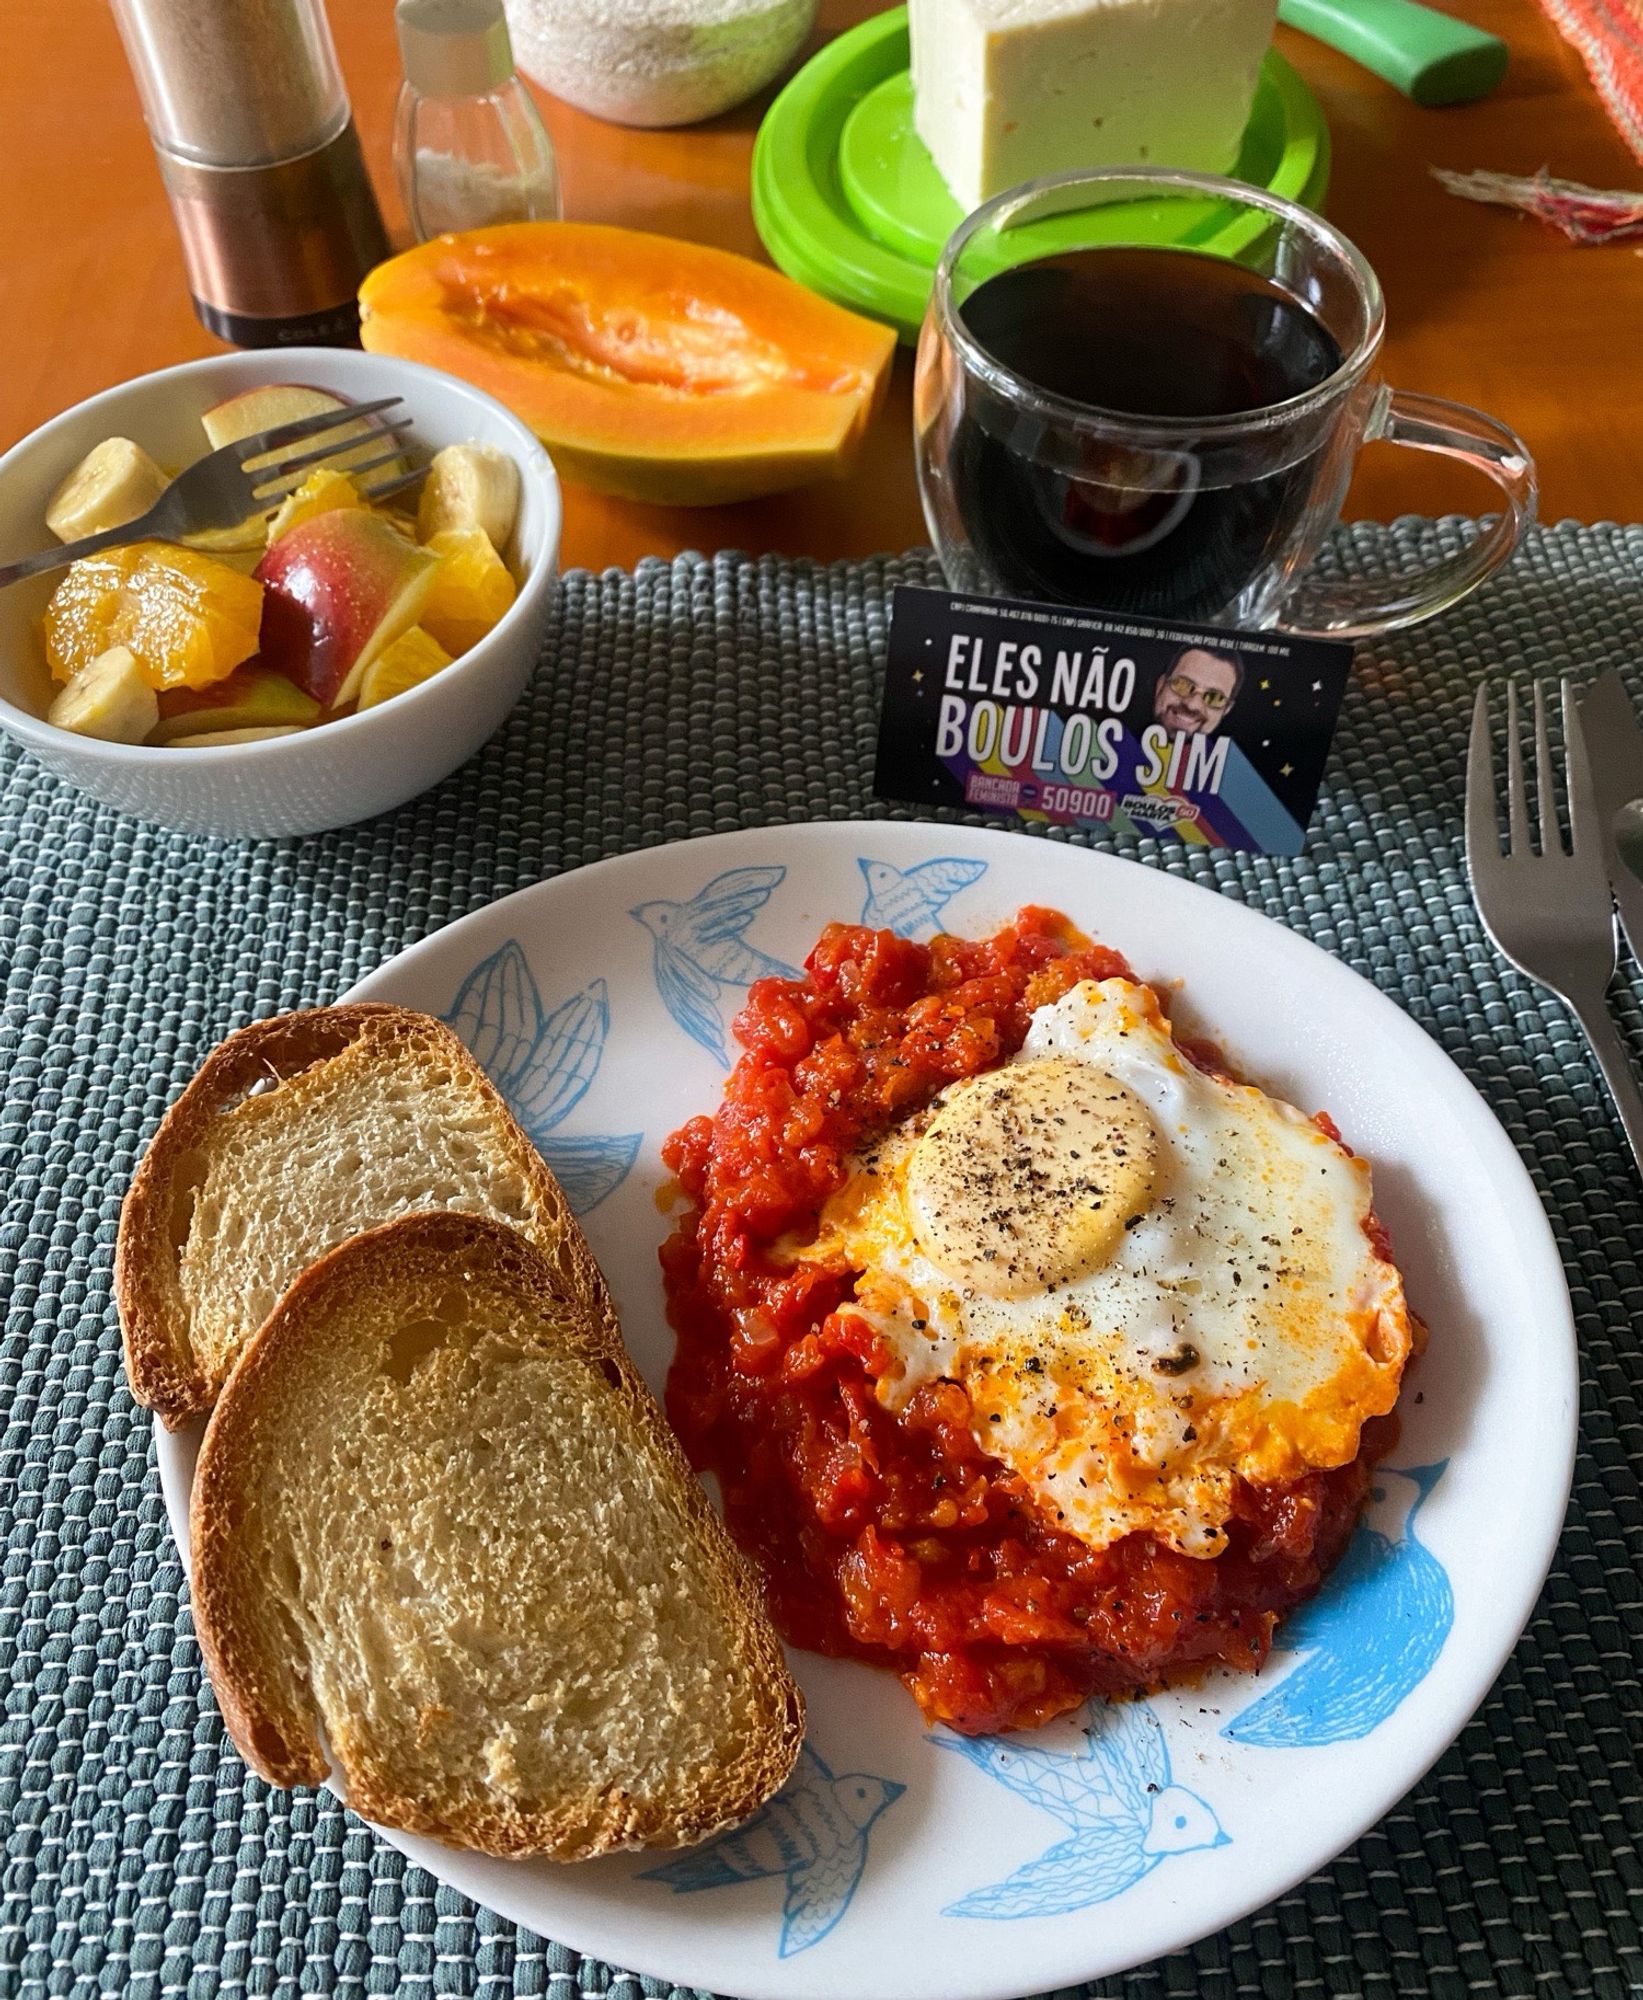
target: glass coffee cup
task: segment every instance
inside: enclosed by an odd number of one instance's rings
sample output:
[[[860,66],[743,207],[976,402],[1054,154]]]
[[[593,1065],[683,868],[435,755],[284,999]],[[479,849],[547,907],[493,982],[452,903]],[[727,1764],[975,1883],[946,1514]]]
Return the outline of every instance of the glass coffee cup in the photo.
[[[915,398],[916,460],[926,520],[952,588],[1166,618],[1361,638],[1417,622],[1453,604],[1504,563],[1535,516],[1535,470],[1525,446],[1502,422],[1463,405],[1385,387],[1378,374],[1385,313],[1377,277],[1356,247],[1317,215],[1284,199],[1218,176],[1118,168],[1048,178],[995,197],[961,224],[941,258],[919,348]],[[1465,548],[1384,583],[1321,579],[1311,566],[1338,515],[1360,448],[1377,439],[1453,456],[1495,480],[1505,504]]]

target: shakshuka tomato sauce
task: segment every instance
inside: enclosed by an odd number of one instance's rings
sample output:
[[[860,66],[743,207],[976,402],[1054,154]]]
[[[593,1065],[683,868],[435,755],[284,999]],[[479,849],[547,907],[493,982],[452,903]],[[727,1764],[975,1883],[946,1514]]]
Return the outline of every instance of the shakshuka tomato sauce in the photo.
[[[989,940],[910,943],[887,931],[830,925],[808,960],[805,980],[756,983],[734,1029],[744,1048],[715,1115],[693,1118],[667,1141],[663,1157],[689,1204],[661,1255],[677,1351],[668,1386],[668,1412],[696,1466],[718,1474],[731,1533],[761,1564],[775,1621],[792,1644],[898,1670],[928,1717],[970,1734],[1037,1726],[1094,1694],[1149,1688],[1196,1664],[1260,1665],[1279,1617],[1313,1592],[1349,1538],[1393,1420],[1375,1420],[1354,1463],[1279,1487],[1240,1485],[1224,1551],[1212,1561],[1190,1558],[1137,1531],[1098,1551],[1051,1526],[1020,1478],[976,1442],[965,1390],[947,1379],[924,1384],[896,1414],[875,1401],[875,1382],[892,1361],[861,1317],[840,1311],[858,1275],[791,1263],[857,1148],[955,1080],[994,1067],[1020,1049],[1033,1014],[1081,981],[1134,976],[1120,954],[1086,941],[1057,913],[1030,907]],[[1213,1049],[1181,1044],[1207,1070],[1220,1067]]]

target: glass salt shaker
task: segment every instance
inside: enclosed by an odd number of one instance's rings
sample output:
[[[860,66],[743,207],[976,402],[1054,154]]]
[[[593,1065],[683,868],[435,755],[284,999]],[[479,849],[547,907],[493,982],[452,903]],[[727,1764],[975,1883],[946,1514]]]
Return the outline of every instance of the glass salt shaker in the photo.
[[[502,0],[397,0],[395,19],[404,72],[396,114],[394,157],[404,207],[417,239],[505,222],[559,218],[559,180],[553,144],[534,102],[516,73]]]

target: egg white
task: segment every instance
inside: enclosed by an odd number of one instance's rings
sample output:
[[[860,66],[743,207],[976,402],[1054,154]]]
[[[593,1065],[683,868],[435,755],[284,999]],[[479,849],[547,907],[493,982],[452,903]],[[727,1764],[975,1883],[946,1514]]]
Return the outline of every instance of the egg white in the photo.
[[[1019,1080],[1003,1072],[961,1082],[859,1156],[802,1257],[859,1272],[851,1310],[868,1318],[892,1356],[877,1393],[893,1409],[929,1380],[945,1376],[967,1390],[977,1439],[1019,1474],[1054,1525],[1097,1549],[1141,1528],[1192,1557],[1220,1554],[1238,1480],[1275,1484],[1355,1457],[1363,1422],[1394,1405],[1414,1332],[1399,1275],[1370,1240],[1371,1172],[1309,1117],[1257,1088],[1204,1072],[1180,1053],[1153,990],[1129,981],[1084,982],[1037,1015],[1014,1065],[1038,1065],[1037,1084],[1068,1073],[1054,1064],[1086,1063],[1133,1095],[1150,1123],[1150,1184],[1139,1198],[1123,1175],[1119,1225],[1103,1236],[1095,1269],[1063,1269],[1067,1200],[1102,1206],[1086,1178],[1088,1149],[1056,1162],[1057,1119],[1034,1119],[1029,1140],[1044,1156],[1025,1177],[989,1147],[999,1105]],[[928,1138],[934,1126],[968,1170],[940,1183],[939,1229],[932,1218]]]

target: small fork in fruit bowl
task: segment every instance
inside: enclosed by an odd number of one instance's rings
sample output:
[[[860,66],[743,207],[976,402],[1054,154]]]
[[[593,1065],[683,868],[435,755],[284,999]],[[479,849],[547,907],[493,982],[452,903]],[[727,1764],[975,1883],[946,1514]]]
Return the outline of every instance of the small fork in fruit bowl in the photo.
[[[400,442],[414,420],[400,416],[373,426],[374,435],[360,438],[358,420],[381,417],[402,405],[403,397],[393,396],[301,418],[224,445],[188,467],[170,482],[152,507],[135,519],[70,543],[58,545],[0,568],[0,588],[106,550],[144,540],[182,542],[203,532],[233,528],[255,517],[272,513],[292,490],[292,482],[325,463],[382,444],[375,456],[357,458],[345,468],[357,480],[400,459]],[[425,475],[422,467],[361,489],[374,503],[410,487]],[[344,433],[299,454],[290,449],[330,433]]]
[[[1533,692],[1538,845],[1531,837],[1529,800],[1516,685],[1507,684],[1507,840],[1502,853],[1493,772],[1493,733],[1486,687],[1476,697],[1468,756],[1465,823],[1468,867],[1474,898],[1486,930],[1502,954],[1525,975],[1559,997],[1572,1010],[1590,1044],[1639,1166],[1643,1171],[1643,1094],[1605,997],[1617,965],[1616,922],[1591,772],[1571,685],[1561,681],[1563,776],[1569,832],[1566,846],[1559,815],[1559,771],[1552,753],[1544,687],[1536,682]]]

